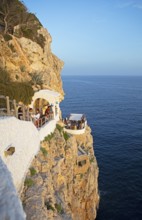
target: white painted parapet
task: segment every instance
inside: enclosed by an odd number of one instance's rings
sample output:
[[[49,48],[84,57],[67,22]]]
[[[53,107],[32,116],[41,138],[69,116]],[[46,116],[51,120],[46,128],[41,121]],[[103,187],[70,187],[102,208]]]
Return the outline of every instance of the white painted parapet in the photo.
[[[81,129],[75,130],[64,128],[64,131],[73,135],[80,135],[84,133],[85,132],[85,128]]]
[[[6,117],[4,118],[0,117],[0,155],[3,161],[4,161],[12,175],[14,184],[17,190],[19,191],[20,189],[28,169],[34,157],[37,153],[39,151],[40,143],[39,133],[37,129],[32,122],[28,122],[19,120],[14,117]],[[5,155],[5,151],[7,151],[9,147],[13,147],[15,148],[15,152],[11,155]]]
[[[27,172],[34,157],[38,152],[40,148],[40,143],[44,138],[46,136],[50,134],[55,131],[57,120],[57,118],[48,122],[42,127],[38,129],[35,126],[32,122],[33,121],[27,121],[19,120],[14,117],[0,117],[0,155],[3,161],[4,161],[12,175],[14,184],[17,190],[20,191],[23,182]],[[8,155],[11,153],[8,149],[13,149],[11,150],[16,152],[12,152],[12,155]]]
[[[40,128],[38,129],[39,131],[40,141],[44,140],[44,137],[54,132],[54,131],[56,127],[57,120],[53,119],[55,120],[51,120],[44,125]]]

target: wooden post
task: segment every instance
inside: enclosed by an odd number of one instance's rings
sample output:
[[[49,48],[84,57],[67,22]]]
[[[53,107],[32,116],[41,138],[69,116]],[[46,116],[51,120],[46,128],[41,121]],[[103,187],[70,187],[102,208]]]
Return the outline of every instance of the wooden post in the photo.
[[[16,100],[14,98],[13,102],[14,110],[14,114],[17,119],[18,117],[18,113],[16,104]]]
[[[7,110],[7,114],[10,115],[10,103],[9,98],[10,97],[6,96],[6,102]]]
[[[23,104],[22,108],[23,114],[23,120],[25,120],[25,108]]]
[[[27,120],[30,121],[30,118],[29,107],[27,107]]]

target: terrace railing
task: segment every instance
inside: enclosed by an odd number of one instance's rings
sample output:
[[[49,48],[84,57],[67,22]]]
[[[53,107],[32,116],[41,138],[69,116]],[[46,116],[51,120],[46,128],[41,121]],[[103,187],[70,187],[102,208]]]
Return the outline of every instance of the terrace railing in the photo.
[[[14,100],[10,100],[8,96],[6,96],[0,95],[0,116],[13,116],[18,117],[17,106],[16,101]]]
[[[53,119],[53,118],[49,116],[50,117],[43,116],[45,115],[41,116],[38,120],[36,120],[33,118],[29,108],[28,107],[24,105],[20,105],[16,103],[16,100],[10,100],[8,96],[6,96],[0,95],[0,116],[14,116],[19,119],[21,120],[28,121],[32,121],[35,125],[37,128],[41,128],[46,123]],[[21,108],[21,110],[19,113],[18,109]]]

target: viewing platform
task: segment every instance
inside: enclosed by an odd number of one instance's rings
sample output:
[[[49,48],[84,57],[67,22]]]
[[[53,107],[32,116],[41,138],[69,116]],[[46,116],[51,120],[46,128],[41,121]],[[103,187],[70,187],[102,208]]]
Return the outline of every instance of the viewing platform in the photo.
[[[32,103],[31,104],[27,106],[22,103],[16,103],[16,100],[10,100],[8,96],[6,96],[0,95],[0,117],[14,116],[15,117],[21,121],[31,121],[36,126],[38,130],[43,130],[44,127],[45,129],[45,125],[49,125],[50,129],[48,129],[49,133],[53,132],[55,125],[53,126],[59,119],[60,111],[59,105],[60,95],[59,93],[49,90],[45,89],[47,90],[41,90],[35,93],[32,99]]]
[[[65,118],[63,121],[65,125],[64,130],[65,132],[75,135],[79,135],[84,133],[86,128],[87,122],[86,118],[84,114],[70,114],[69,117]]]
[[[11,172],[14,184],[18,192],[21,191],[25,176],[33,159],[40,149],[40,141],[43,141],[45,137],[54,132],[56,125],[59,120],[60,116],[60,109],[59,105],[60,99],[60,94],[56,92],[48,90],[40,90],[34,94],[31,104],[26,106],[22,103],[16,103],[16,100],[12,100],[7,96],[0,95],[0,133],[3,135],[0,135],[0,156],[4,162],[7,166],[9,171]]]

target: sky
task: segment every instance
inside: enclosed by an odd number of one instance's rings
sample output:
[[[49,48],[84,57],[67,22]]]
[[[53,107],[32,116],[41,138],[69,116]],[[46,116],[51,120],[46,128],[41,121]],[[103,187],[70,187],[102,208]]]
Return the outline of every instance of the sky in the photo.
[[[35,13],[43,25],[52,36],[52,52],[65,62],[62,74],[67,74],[71,75],[75,74],[102,75],[142,75],[142,0],[23,0],[30,12]]]

